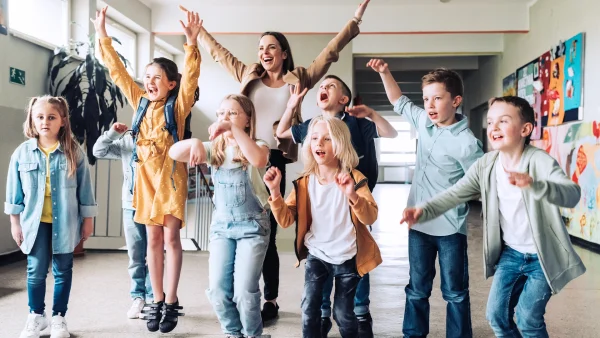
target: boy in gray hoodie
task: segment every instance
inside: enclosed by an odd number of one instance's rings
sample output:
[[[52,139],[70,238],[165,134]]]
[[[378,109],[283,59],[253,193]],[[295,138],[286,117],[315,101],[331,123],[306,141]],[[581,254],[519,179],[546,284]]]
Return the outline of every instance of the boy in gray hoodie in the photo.
[[[494,150],[481,157],[453,187],[417,207],[405,209],[401,223],[406,222],[409,226],[432,219],[459,204],[470,200],[481,194],[482,199],[484,238],[484,271],[486,278],[494,275],[487,305],[486,317],[497,337],[548,337],[544,318],[545,308],[552,294],[559,292],[567,283],[585,272],[585,268],[580,258],[574,250],[560,212],[560,207],[573,208],[580,201],[580,187],[568,178],[555,160],[544,151],[529,145],[530,137],[534,123],[534,111],[527,101],[518,97],[508,96],[491,99],[487,118],[489,143]],[[516,314],[516,324],[512,317]]]
[[[130,133],[126,134],[128,127],[124,124],[115,122],[110,129],[101,135],[93,146],[93,155],[99,159],[106,159],[121,160],[124,175],[122,191],[123,225],[129,259],[128,269],[131,279],[131,288],[130,292],[133,303],[126,316],[131,319],[142,318],[141,312],[146,302],[151,303],[153,299],[153,293],[150,280],[150,276],[146,262],[147,238],[145,225],[133,222],[135,211],[132,205],[132,195],[135,169],[132,165],[131,161],[133,149],[133,139]]]

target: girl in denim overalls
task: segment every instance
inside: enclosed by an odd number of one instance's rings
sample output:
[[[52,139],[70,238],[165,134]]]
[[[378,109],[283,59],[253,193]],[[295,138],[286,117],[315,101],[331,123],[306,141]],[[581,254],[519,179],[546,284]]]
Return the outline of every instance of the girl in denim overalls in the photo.
[[[46,277],[51,262],[54,279],[54,302],[52,310],[51,333],[52,338],[70,337],[64,317],[66,313],[72,284],[73,252],[76,246],[81,240],[85,241],[93,232],[93,219],[96,215],[97,211],[90,174],[85,154],[72,137],[68,112],[68,106],[64,98],[45,96],[31,99],[24,125],[24,135],[30,139],[21,144],[12,154],[8,173],[6,193],[5,213],[10,215],[12,237],[20,248],[27,256],[27,288],[30,312],[25,328],[19,337],[24,338],[39,337],[41,332],[49,325],[45,312]]]
[[[259,280],[269,240],[270,230],[268,204],[268,194],[262,179],[261,169],[265,168],[268,162],[269,149],[267,143],[254,139],[255,113],[253,103],[244,95],[228,95],[223,101],[217,113],[218,121],[210,127],[212,142],[201,142],[197,139],[191,139],[178,142],[170,149],[169,154],[175,160],[188,162],[192,166],[205,162],[213,166],[214,196],[215,207],[212,218],[209,251],[209,288],[206,292],[221,324],[222,329],[227,337],[259,337],[262,333],[262,323],[260,311],[260,299]]]

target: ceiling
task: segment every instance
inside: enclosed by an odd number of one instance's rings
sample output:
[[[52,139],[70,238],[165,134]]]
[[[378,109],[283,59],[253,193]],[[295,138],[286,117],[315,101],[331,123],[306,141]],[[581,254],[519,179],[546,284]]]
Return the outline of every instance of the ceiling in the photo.
[[[287,0],[203,0],[203,4],[216,5],[247,5],[251,4],[260,5],[279,5],[283,2],[287,2]],[[427,5],[436,4],[445,5],[439,1],[441,0],[374,0],[371,2],[380,5]],[[475,3],[479,4],[510,3],[532,3],[536,0],[455,0],[451,0],[450,3],[455,4],[464,4]],[[300,5],[348,5],[350,0],[304,0],[297,3]],[[154,5],[167,4],[179,4],[182,0],[138,0],[150,7]]]

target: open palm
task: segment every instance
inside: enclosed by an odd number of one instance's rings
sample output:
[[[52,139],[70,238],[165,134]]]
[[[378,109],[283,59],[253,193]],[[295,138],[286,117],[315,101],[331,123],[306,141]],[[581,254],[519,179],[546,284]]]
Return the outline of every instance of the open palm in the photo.
[[[182,27],[187,39],[195,42],[201,30],[202,26],[203,20],[201,20],[197,12],[187,11],[187,23],[184,24],[184,22],[180,20],[180,23]]]

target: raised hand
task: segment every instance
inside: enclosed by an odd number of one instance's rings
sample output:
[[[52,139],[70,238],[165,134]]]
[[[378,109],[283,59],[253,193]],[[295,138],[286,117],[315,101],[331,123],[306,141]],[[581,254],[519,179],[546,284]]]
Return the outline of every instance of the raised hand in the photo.
[[[231,130],[232,126],[231,122],[229,121],[218,121],[209,127],[210,137],[209,135],[209,140],[213,140],[220,135],[226,132]]]
[[[197,12],[187,11],[186,9],[187,17],[187,23],[185,24],[180,19],[180,23],[186,36],[188,46],[189,45],[196,45],[198,36],[201,30],[202,25],[203,21],[199,18],[199,14]],[[185,9],[180,6],[180,9]]]
[[[389,71],[388,64],[386,63],[381,59],[372,59],[367,63],[367,67],[369,67],[379,73],[383,73]]]
[[[116,122],[112,125],[112,129],[116,131],[117,133],[121,134],[125,133],[128,129],[128,126],[122,123]]]
[[[282,177],[281,173],[278,168],[273,166],[268,169],[263,177],[263,180],[268,188],[271,194],[272,198],[280,197],[280,184]]]
[[[107,37],[108,35],[106,32],[105,24],[106,22],[106,14],[108,7],[108,5],[101,9],[101,10],[96,12],[96,17],[94,21],[94,19],[90,19],[90,20],[94,25],[96,33],[100,38]]]
[[[336,175],[335,180],[338,187],[350,200],[355,201],[358,197],[354,188],[355,184],[354,180],[352,178],[348,173],[344,172]]]
[[[23,242],[24,238],[23,237],[22,229],[21,225],[17,224],[11,224],[11,234],[13,239],[19,247],[20,247]]]
[[[511,172],[507,172],[508,174],[509,183],[516,186],[520,188],[525,188],[530,186],[533,182],[533,178],[526,173]]]
[[[371,108],[365,105],[355,105],[357,106],[350,107],[346,107],[346,112],[347,112],[352,116],[359,118],[364,118],[369,117],[373,114],[374,110]]]
[[[355,18],[359,20],[359,21],[362,20],[362,17],[367,7],[370,0],[364,0],[358,7],[355,13]]]
[[[290,97],[287,104],[287,109],[291,109],[295,108],[306,94],[308,90],[308,88],[304,88],[301,92],[300,89],[300,84],[292,86],[289,87],[290,93]]]
[[[410,228],[415,224],[417,223],[423,212],[422,209],[418,208],[406,208],[403,213],[403,217],[400,221],[400,224],[405,223],[407,223],[408,227]]]

